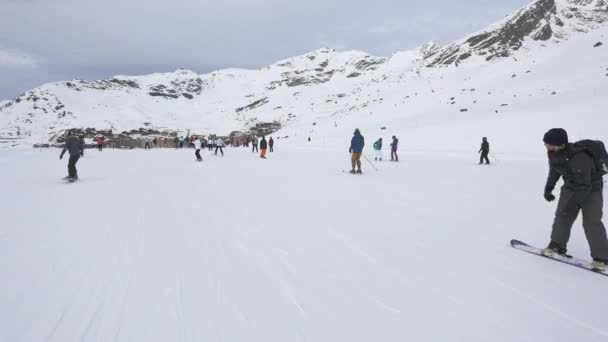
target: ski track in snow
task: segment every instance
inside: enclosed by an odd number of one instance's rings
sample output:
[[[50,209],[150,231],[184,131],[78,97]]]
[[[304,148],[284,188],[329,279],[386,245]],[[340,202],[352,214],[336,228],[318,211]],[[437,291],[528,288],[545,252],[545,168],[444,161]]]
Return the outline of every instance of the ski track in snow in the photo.
[[[0,270],[11,282],[0,284],[1,317],[14,317],[14,327],[0,320],[0,339],[60,341],[133,340],[218,341],[253,340],[337,341],[402,340],[432,341],[448,337],[458,340],[506,342],[518,338],[514,331],[526,331],[525,340],[550,339],[561,342],[577,336],[588,342],[603,341],[608,335],[601,327],[601,312],[608,303],[603,297],[604,279],[565,266],[525,257],[507,247],[509,238],[517,237],[542,244],[548,236],[554,206],[545,204],[537,190],[544,182],[546,162],[541,158],[521,161],[514,157],[493,168],[479,168],[461,157],[402,153],[400,164],[386,163],[360,177],[346,177],[333,171],[350,162],[342,150],[287,147],[264,162],[243,150],[226,148],[226,157],[199,164],[191,163],[191,151],[110,151],[88,155],[77,164],[84,182],[65,186],[54,183],[66,166],[52,153],[40,152],[33,156],[3,151],[3,157],[13,159],[18,175],[4,174],[0,186],[17,195],[5,204],[7,225],[0,243]],[[573,230],[570,251],[583,257],[588,251],[579,221]],[[63,198],[97,198],[73,203],[77,216],[66,220]],[[24,260],[24,254],[33,259],[19,272],[6,260]],[[440,176],[444,171],[440,166],[447,166],[461,184]],[[23,207],[39,206],[40,215],[24,215]],[[467,185],[501,179],[489,189]],[[512,212],[523,212],[530,222],[524,226]],[[522,193],[512,197],[512,184],[521,184]],[[17,324],[31,316],[31,331]],[[49,298],[46,310],[37,310],[41,298]],[[480,211],[491,225],[476,224]],[[43,165],[52,165],[47,175],[36,172]],[[442,193],[427,192],[429,181]],[[45,227],[50,221],[57,222],[51,231]],[[100,180],[86,183],[88,177]]]
[[[540,306],[559,317],[568,322],[589,330],[605,338],[608,338],[608,332],[595,327],[592,325],[569,315],[565,312],[543,301],[541,301],[517,288],[510,285],[504,281],[497,279],[493,281],[505,289],[514,293]]]

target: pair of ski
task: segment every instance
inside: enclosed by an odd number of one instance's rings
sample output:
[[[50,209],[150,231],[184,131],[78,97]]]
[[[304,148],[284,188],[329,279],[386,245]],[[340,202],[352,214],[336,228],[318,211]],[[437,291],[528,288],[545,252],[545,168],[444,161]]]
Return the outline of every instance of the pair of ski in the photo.
[[[363,175],[363,173],[361,172],[351,172],[353,171],[342,170],[343,174],[344,173],[355,175]]]
[[[602,264],[588,261],[580,259],[566,255],[562,255],[555,253],[548,253],[543,249],[531,246],[521,241],[513,239],[511,242],[511,246],[516,249],[532,254],[536,255],[570,265],[596,273],[604,276],[608,276],[608,267],[604,267]]]

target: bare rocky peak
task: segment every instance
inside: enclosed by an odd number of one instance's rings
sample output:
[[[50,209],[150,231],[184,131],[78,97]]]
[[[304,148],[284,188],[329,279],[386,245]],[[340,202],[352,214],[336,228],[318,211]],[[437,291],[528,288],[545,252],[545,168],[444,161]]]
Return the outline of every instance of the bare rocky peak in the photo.
[[[427,66],[431,67],[443,65],[458,64],[474,55],[481,56],[488,60],[503,57],[508,57],[521,48],[527,40],[538,41],[559,41],[567,38],[572,34],[578,32],[586,32],[606,23],[608,19],[608,4],[606,0],[537,0],[537,1],[520,10],[500,23],[480,33],[472,35],[462,41],[452,44],[430,56]]]

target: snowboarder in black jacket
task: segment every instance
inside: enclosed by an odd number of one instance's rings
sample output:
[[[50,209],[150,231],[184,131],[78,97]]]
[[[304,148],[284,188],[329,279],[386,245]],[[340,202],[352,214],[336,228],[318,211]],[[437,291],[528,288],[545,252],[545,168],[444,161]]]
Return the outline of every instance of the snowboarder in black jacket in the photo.
[[[485,164],[490,164],[490,162],[488,158],[489,150],[489,142],[488,142],[486,137],[483,137],[481,147],[478,153],[481,153],[480,158],[479,164],[482,165],[485,159]]]
[[[68,164],[68,176],[64,179],[73,181],[78,179],[76,164],[83,152],[84,147],[80,138],[71,132],[68,132],[68,136],[65,143],[64,147],[60,155],[61,160],[66,151],[68,151],[70,156]]]
[[[543,138],[548,154],[549,164],[549,171],[544,192],[544,198],[549,202],[553,201],[556,197],[551,193],[559,179],[563,177],[563,182],[552,228],[551,240],[548,246],[544,251],[545,255],[560,254],[566,254],[572,226],[580,211],[582,211],[584,231],[590,247],[592,257],[596,266],[608,268],[608,240],[605,227],[602,222],[603,196],[602,197],[603,183],[601,170],[598,170],[590,151],[580,145],[568,143],[567,132],[560,128],[555,128],[548,131]]]
[[[267,140],[266,142],[265,136],[262,136],[262,138],[260,142],[259,147],[261,151],[260,157],[262,158],[266,158],[267,144]]]

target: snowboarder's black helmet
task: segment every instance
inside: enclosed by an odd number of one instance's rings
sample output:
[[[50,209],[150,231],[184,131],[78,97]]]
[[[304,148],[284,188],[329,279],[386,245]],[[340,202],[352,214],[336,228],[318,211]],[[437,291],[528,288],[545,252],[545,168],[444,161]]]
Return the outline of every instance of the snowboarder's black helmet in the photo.
[[[543,142],[549,145],[558,146],[560,146],[568,143],[568,138],[567,133],[564,129],[560,128],[553,128],[546,132],[543,138]]]

